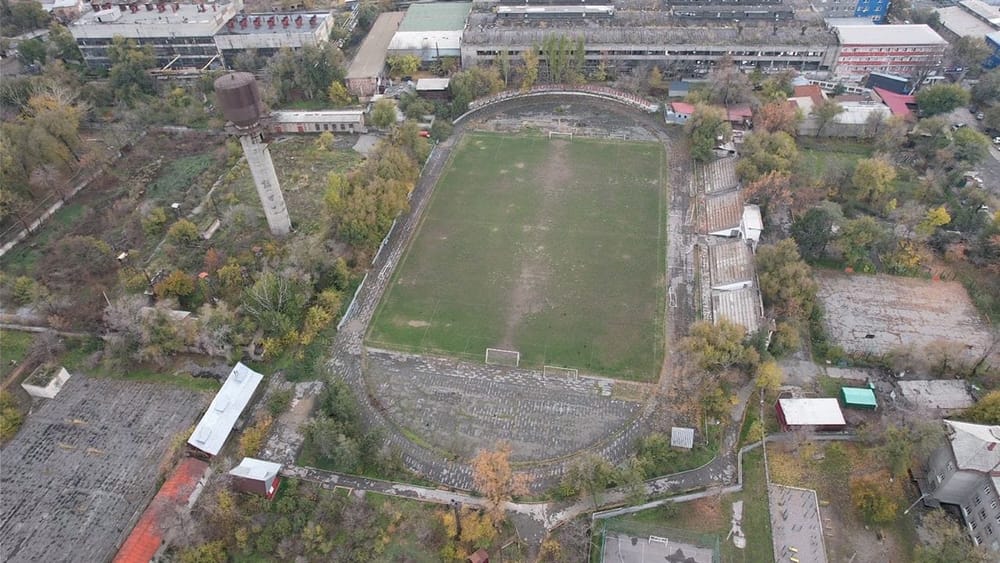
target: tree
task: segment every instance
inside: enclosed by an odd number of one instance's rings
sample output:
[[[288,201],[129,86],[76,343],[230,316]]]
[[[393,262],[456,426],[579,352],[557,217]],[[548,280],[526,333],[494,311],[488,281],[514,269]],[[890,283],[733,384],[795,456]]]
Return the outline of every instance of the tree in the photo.
[[[50,26],[48,40],[50,46],[49,51],[49,55],[67,62],[83,62],[83,57],[78,47],[75,39],[66,27],[54,21]]]
[[[44,28],[50,19],[49,15],[38,2],[16,2],[10,3],[6,1],[3,4],[3,24],[6,31],[5,35],[15,36],[25,32],[32,31]]]
[[[181,270],[174,270],[166,278],[154,285],[154,292],[159,298],[174,297],[182,298],[187,297],[193,294],[195,290],[195,285],[192,277]]]
[[[816,207],[811,209],[794,221],[791,228],[792,237],[798,245],[800,253],[806,260],[814,261],[822,259],[825,255],[828,244],[834,237],[833,228],[835,224],[835,218],[828,210],[822,207]]]
[[[179,563],[225,563],[228,559],[225,542],[221,539],[194,547],[187,548],[180,552]]]
[[[923,218],[917,227],[917,232],[923,236],[930,236],[939,227],[946,225],[951,222],[951,217],[944,205],[939,207],[928,209]]]
[[[303,313],[310,296],[307,284],[300,279],[290,279],[288,276],[265,270],[245,293],[242,302],[243,310],[248,316],[256,321],[266,334],[281,336],[294,329]]]
[[[952,43],[950,51],[950,57],[955,66],[961,67],[973,75],[977,75],[981,69],[983,63],[992,55],[992,50],[982,37],[978,37],[971,35],[960,37]]]
[[[896,517],[899,507],[895,500],[885,486],[874,478],[870,477],[851,481],[851,497],[855,508],[859,510],[866,521],[873,524],[880,524],[892,521]]]
[[[746,330],[742,327],[723,318],[717,325],[707,321],[699,321],[692,324],[689,331],[689,335],[682,340],[681,349],[694,357],[696,365],[706,371],[715,372],[735,366],[744,367],[754,367],[759,361],[759,354],[745,342]]]
[[[755,200],[760,203],[766,216],[780,208],[786,207],[792,203],[791,175],[785,172],[771,171],[753,181],[749,182],[746,187],[746,197],[751,200]]]
[[[708,98],[711,103],[727,106],[744,103],[754,102],[753,87],[748,76],[741,71],[728,56],[724,56],[718,61],[709,77],[708,90]]]
[[[926,538],[926,543],[917,546],[915,554],[915,563],[951,563],[960,561],[967,563],[985,563],[991,559],[983,549],[978,547],[970,541],[967,530],[957,522],[953,520],[944,510],[933,510],[922,517],[920,538]]]
[[[766,103],[758,109],[755,116],[754,123],[756,128],[769,132],[773,132],[782,131],[793,136],[797,134],[799,125],[802,119],[800,110],[785,100]]]
[[[191,245],[201,240],[201,237],[197,226],[192,222],[183,218],[173,224],[169,229],[167,233],[168,239],[176,244]]]
[[[495,62],[496,66],[498,66],[504,83],[504,88],[508,88],[510,85],[510,77],[512,70],[510,55],[510,51],[506,49],[501,49],[497,54]]]
[[[654,65],[649,72],[647,81],[651,92],[655,93],[662,92],[664,85],[663,75],[658,66]]]
[[[111,65],[109,73],[109,83],[116,100],[131,104],[135,102],[139,97],[155,93],[155,84],[152,78],[146,71],[155,66],[156,60],[152,47],[148,45],[139,46],[135,39],[126,39],[121,36],[115,36],[107,50],[107,54]]]
[[[23,421],[23,417],[16,400],[12,394],[5,390],[0,391],[0,441],[5,441],[15,435]]]
[[[727,141],[731,135],[731,128],[722,109],[705,105],[697,104],[693,113],[684,126],[689,139],[691,154],[692,158],[700,162],[706,162],[712,159],[714,148]]]
[[[891,116],[883,123],[875,137],[875,146],[877,151],[885,153],[893,153],[899,149],[907,140],[907,134],[911,126],[907,119],[901,116]]]
[[[487,498],[489,504],[488,511],[494,524],[497,525],[505,519],[505,504],[514,496],[527,494],[528,490],[527,474],[515,474],[510,464],[511,445],[507,442],[500,442],[491,450],[481,449],[473,459],[471,464],[473,473],[474,484],[477,490]]]
[[[527,48],[522,54],[523,63],[521,89],[525,91],[530,90],[534,85],[537,79],[539,67],[539,57],[536,48]]]
[[[822,136],[823,131],[827,125],[834,122],[837,116],[846,110],[841,105],[832,100],[824,99],[812,109],[812,113],[815,117],[817,125],[817,136]]]
[[[960,85],[939,83],[924,87],[916,95],[916,102],[921,113],[927,117],[949,112],[956,108],[968,104],[970,97],[970,93]]]
[[[274,90],[274,95],[279,103],[287,103],[302,97],[307,100],[322,99],[327,96],[332,83],[342,81],[344,77],[343,62],[343,54],[334,42],[327,42],[321,45],[306,45],[296,49],[284,48],[271,58],[265,70],[270,77],[270,82]]]
[[[420,58],[414,55],[401,55],[397,56],[392,56],[388,57],[387,61],[390,71],[391,76],[398,77],[411,76],[418,71],[421,63]]]
[[[764,131],[756,131],[745,137],[742,153],[742,157],[737,165],[737,173],[746,182],[751,182],[771,172],[790,173],[793,169],[798,159],[798,151],[794,138],[782,131],[771,133]]]
[[[800,257],[796,243],[793,239],[785,239],[774,245],[763,245],[758,248],[756,260],[761,294],[765,304],[776,312],[778,317],[805,320],[809,318],[815,305],[817,287],[810,268]]]
[[[371,112],[372,124],[379,129],[385,129],[396,123],[397,116],[396,111],[396,106],[391,99],[384,98],[375,102]]]
[[[969,127],[962,127],[955,131],[952,136],[952,140],[955,157],[958,161],[966,163],[970,165],[976,165],[982,161],[989,155],[990,139],[983,134]]]
[[[971,100],[979,106],[986,106],[1000,100],[1000,68],[997,68],[983,74],[972,88],[970,93]]]
[[[896,171],[892,163],[877,157],[859,160],[852,178],[852,186],[856,197],[865,202],[881,210],[887,203],[893,191],[893,183],[896,178]]]
[[[976,404],[962,412],[960,419],[979,424],[990,425],[1000,425],[1000,390],[996,391],[992,391],[983,396]]]
[[[783,373],[781,368],[776,361],[771,360],[760,364],[757,368],[757,373],[755,381],[755,388],[763,395],[777,391],[780,387],[783,379]]]
[[[327,93],[327,95],[331,103],[335,107],[343,107],[351,105],[353,102],[353,98],[345,86],[341,81],[335,81],[330,84]]]
[[[468,108],[468,104],[478,98],[491,95],[500,92],[503,88],[503,82],[497,69],[492,67],[476,67],[457,73],[450,79],[449,86],[453,99],[452,104],[452,115],[456,116],[465,112]]]
[[[600,494],[615,481],[616,472],[614,467],[602,457],[592,452],[587,452],[568,468],[563,478],[563,486],[567,489],[577,491],[581,496],[585,494],[590,497],[595,510],[600,506]]]
[[[1000,103],[993,105],[984,112],[985,114],[983,123],[987,127],[993,130],[1000,130]]]
[[[873,217],[866,216],[845,222],[838,238],[838,244],[841,248],[847,265],[857,271],[871,273],[875,271],[874,259],[881,254],[888,239],[888,235],[885,230]]]
[[[47,50],[45,44],[39,39],[33,38],[21,41],[18,45],[18,52],[24,64],[30,65],[36,63],[45,63],[47,56]]]

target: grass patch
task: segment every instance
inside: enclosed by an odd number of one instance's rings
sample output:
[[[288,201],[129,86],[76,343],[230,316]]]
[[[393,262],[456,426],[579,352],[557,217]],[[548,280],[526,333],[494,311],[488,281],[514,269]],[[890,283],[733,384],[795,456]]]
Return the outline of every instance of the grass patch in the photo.
[[[368,338],[373,345],[481,360],[487,347],[519,350],[522,365],[540,367],[545,364],[565,366],[626,379],[649,381],[657,375],[662,353],[663,246],[665,242],[665,156],[661,144],[612,142],[589,139],[551,140],[538,136],[475,133],[464,136],[435,192],[417,234],[376,313]]]
[[[666,505],[608,521],[609,529],[619,530],[642,538],[654,535],[671,538],[677,541],[690,541],[711,545],[719,541],[721,563],[753,563],[765,561],[774,561],[767,498],[767,490],[763,466],[763,451],[758,447],[744,456],[744,490],[739,493],[723,496],[715,496],[684,503]],[[747,538],[746,549],[738,549],[726,537],[730,529],[733,501],[744,501],[742,526]],[[601,528],[597,528],[593,538],[592,561],[601,561]]]
[[[34,339],[34,334],[28,332],[5,330],[0,330],[0,379],[5,379],[22,361],[26,356]]]
[[[171,160],[156,180],[149,185],[149,190],[153,196],[160,197],[164,194],[186,191],[190,187],[192,182],[212,165],[214,160],[213,156],[209,154],[197,154],[179,158],[175,160]]]

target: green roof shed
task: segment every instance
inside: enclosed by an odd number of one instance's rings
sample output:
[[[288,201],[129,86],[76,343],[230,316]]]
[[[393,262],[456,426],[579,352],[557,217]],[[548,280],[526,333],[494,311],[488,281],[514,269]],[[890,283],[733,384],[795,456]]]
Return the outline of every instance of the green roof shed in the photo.
[[[877,409],[877,401],[873,390],[869,388],[841,387],[841,400],[845,407],[856,408],[860,409],[873,410]]]

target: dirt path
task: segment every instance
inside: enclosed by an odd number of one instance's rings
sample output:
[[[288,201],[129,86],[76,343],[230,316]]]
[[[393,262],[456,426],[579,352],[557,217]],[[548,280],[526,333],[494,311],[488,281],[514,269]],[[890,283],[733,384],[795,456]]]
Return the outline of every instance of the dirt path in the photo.
[[[501,346],[508,349],[514,349],[517,330],[525,317],[541,309],[545,304],[543,297],[552,270],[550,257],[547,250],[544,246],[545,234],[551,227],[551,211],[561,203],[561,193],[572,179],[568,154],[569,141],[555,140],[548,143],[548,154],[543,168],[535,180],[542,195],[541,205],[536,214],[535,224],[523,226],[527,234],[520,252],[520,270],[509,296],[503,337],[501,341]]]

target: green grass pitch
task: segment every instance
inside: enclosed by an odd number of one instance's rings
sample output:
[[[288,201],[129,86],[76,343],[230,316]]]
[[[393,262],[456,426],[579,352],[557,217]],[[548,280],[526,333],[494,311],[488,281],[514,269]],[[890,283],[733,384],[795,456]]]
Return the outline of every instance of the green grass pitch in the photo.
[[[369,345],[425,353],[442,354],[482,361],[487,347],[520,351],[522,366],[557,365],[617,378],[648,381],[657,378],[662,357],[666,202],[666,157],[662,144],[483,133],[465,134],[436,188],[418,230],[378,308],[368,336]]]

